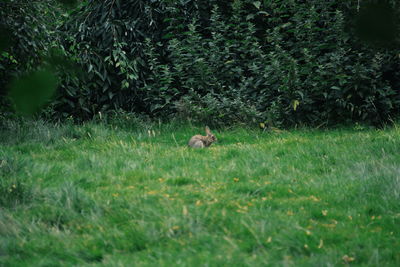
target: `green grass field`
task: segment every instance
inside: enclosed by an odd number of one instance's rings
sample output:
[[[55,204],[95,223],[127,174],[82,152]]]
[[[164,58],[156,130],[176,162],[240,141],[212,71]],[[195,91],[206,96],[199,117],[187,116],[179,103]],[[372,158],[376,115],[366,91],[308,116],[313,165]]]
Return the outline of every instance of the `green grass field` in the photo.
[[[0,138],[0,266],[69,266],[73,265],[108,266],[338,266],[347,265],[374,266],[400,266],[400,130],[396,127],[380,130],[359,127],[354,128],[323,130],[299,130],[276,132],[263,132],[258,129],[234,128],[214,131],[220,141],[208,149],[189,149],[186,145],[191,135],[204,132],[201,128],[168,124],[152,124],[127,127],[90,123],[79,126],[68,124],[59,126],[38,122],[18,122],[3,122]]]

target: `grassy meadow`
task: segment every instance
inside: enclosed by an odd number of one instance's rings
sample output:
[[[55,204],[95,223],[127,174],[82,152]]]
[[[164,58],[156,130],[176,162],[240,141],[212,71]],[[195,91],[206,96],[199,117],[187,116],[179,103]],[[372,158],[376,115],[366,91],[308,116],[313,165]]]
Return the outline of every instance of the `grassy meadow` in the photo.
[[[165,124],[119,124],[89,123],[82,125],[65,124],[57,125],[36,121],[21,122],[3,121],[0,136],[0,266],[284,266],[398,266],[400,261],[400,130],[395,126],[382,130],[359,127],[322,130],[263,131],[259,129],[231,128],[213,130],[219,141],[208,149],[190,149],[185,145],[192,135],[205,132],[202,128],[187,125]]]

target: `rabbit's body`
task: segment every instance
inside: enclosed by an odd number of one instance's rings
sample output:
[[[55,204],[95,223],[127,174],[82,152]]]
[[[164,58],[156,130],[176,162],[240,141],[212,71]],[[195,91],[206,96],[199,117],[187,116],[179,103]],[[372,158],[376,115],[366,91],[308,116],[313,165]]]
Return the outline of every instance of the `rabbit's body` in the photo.
[[[197,148],[202,148],[207,147],[211,145],[211,141],[210,143],[206,136],[196,135],[190,139],[188,144],[190,147]]]
[[[207,126],[206,129],[206,136],[198,135],[193,136],[189,141],[188,146],[194,148],[201,148],[208,147],[214,142],[217,140],[215,136],[211,133],[209,128]]]

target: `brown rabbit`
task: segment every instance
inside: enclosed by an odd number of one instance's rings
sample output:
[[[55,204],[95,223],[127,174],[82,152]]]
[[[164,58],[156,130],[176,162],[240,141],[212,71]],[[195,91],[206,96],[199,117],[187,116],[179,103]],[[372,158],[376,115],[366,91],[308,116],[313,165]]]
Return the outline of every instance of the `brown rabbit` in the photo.
[[[213,143],[217,141],[217,138],[211,132],[208,126],[205,127],[206,135],[207,136],[197,135],[193,136],[189,141],[188,146],[194,148],[201,148],[208,147]]]

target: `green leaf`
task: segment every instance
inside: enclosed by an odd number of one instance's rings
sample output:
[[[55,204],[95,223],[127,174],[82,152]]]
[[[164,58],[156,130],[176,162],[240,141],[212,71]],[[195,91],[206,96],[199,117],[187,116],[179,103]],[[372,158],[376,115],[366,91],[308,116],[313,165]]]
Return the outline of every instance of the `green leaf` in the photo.
[[[261,5],[261,2],[260,1],[257,1],[253,2],[253,5],[258,9],[260,9]]]

